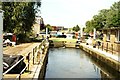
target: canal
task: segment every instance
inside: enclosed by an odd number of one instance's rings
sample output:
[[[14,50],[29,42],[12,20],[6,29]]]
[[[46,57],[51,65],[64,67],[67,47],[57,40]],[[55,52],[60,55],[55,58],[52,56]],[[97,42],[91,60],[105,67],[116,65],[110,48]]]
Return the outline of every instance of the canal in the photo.
[[[72,48],[64,48],[60,47],[62,48],[50,48],[49,50],[48,63],[47,65],[45,78],[92,78],[96,79],[97,77],[97,79],[104,78],[118,78],[118,76],[119,72],[116,71],[111,68],[110,68],[106,65],[100,61],[94,58],[87,53],[80,49]]]

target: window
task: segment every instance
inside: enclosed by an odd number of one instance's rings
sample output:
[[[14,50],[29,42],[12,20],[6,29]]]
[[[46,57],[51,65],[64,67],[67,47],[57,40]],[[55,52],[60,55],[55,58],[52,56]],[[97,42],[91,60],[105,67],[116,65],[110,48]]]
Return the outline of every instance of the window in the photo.
[[[115,42],[120,42],[120,30],[117,30],[115,36],[117,41]]]
[[[120,30],[118,30],[118,36],[117,41],[120,41]]]

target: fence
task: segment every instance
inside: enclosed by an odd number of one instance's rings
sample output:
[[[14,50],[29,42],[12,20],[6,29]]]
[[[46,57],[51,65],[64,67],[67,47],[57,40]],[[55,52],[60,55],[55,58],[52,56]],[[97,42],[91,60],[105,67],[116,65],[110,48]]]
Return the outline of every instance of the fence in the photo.
[[[25,72],[25,70],[30,71],[30,67],[32,67],[30,66],[32,61],[32,65],[39,64],[40,62],[41,57],[38,57],[38,54],[40,56],[43,53],[44,49],[41,49],[44,46],[45,47],[45,40],[42,41],[41,44],[39,44],[39,45],[32,48],[32,50],[26,53],[26,55],[3,73],[3,78],[9,71],[12,70],[15,66],[17,66],[21,61],[25,60],[26,65],[23,70],[21,70],[21,72],[19,74],[18,73],[16,77],[15,80],[21,80],[21,75],[23,74],[23,72]],[[39,52],[42,52],[42,53]],[[12,74],[11,75],[12,75]],[[4,79],[4,78],[3,79]]]
[[[114,49],[116,49],[116,46],[113,45],[115,44],[110,43],[106,43],[100,42],[101,43],[96,45],[96,46],[98,49],[102,49],[102,51],[111,52],[109,53],[116,54],[120,52]]]

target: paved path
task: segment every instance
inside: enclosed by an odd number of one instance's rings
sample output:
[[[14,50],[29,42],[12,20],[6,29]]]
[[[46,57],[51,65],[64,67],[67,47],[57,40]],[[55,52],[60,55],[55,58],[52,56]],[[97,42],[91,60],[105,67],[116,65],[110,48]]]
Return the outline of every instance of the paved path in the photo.
[[[26,55],[23,53],[27,53],[32,50],[32,48],[40,44],[41,43],[27,43],[23,44],[17,45],[14,47],[7,47],[3,49],[3,54],[5,54],[14,55],[12,54],[19,55],[17,54]]]
[[[93,48],[93,46],[89,45],[84,44],[86,43],[81,43],[81,45],[85,46],[93,50],[105,55],[106,56],[120,62],[120,56],[113,54],[109,52],[103,51],[102,50],[97,48]]]

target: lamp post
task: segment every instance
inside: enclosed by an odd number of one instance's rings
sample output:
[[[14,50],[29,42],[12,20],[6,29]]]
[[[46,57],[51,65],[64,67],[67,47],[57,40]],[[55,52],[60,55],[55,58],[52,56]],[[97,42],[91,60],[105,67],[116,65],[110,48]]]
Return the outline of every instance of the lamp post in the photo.
[[[81,24],[81,30],[80,28],[81,35],[81,39],[83,36],[83,26]]]
[[[94,27],[94,34],[93,38],[95,41],[96,37],[96,29]]]
[[[0,73],[0,79],[2,80],[3,67],[3,56],[2,51],[3,53],[2,49],[3,51],[3,44],[2,46],[3,42],[3,34],[2,36],[3,32],[3,12],[4,11],[0,10],[0,45],[1,43],[0,48],[0,53],[1,51],[0,56],[0,65],[1,63],[0,68],[1,68]]]

